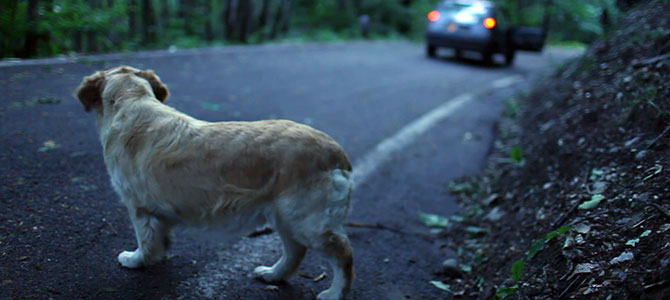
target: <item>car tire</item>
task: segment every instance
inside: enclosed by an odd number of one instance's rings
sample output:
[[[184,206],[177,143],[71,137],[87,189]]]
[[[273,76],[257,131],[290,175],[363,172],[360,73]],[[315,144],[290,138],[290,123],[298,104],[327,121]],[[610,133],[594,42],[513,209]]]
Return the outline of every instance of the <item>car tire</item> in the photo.
[[[437,47],[432,45],[427,45],[426,48],[426,54],[427,56],[432,58],[436,57],[436,53]]]
[[[507,66],[511,66],[514,62],[516,54],[516,51],[512,50],[505,53],[505,63]]]
[[[462,50],[460,49],[454,49],[454,58],[457,59],[461,59],[462,57]]]
[[[487,65],[493,65],[493,55],[494,53],[490,51],[482,51],[481,54],[483,61],[484,64]]]

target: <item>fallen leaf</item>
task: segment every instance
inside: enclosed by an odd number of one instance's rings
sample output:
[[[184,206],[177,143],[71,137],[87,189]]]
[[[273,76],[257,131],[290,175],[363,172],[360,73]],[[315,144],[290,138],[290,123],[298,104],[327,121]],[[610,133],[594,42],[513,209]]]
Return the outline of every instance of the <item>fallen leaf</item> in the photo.
[[[518,288],[518,285],[513,285],[515,286],[507,287],[499,287],[496,293],[496,297],[500,299],[503,299],[511,295],[515,295]]]
[[[426,226],[431,227],[439,227],[444,228],[448,227],[449,223],[449,220],[445,217],[438,215],[419,212],[419,215],[421,220]]]
[[[524,264],[524,260],[525,259],[521,258],[514,263],[511,269],[512,275],[513,275],[513,279],[516,283],[517,282],[521,279],[525,265]]]
[[[39,152],[44,152],[58,148],[62,147],[54,141],[52,140],[48,140],[43,143],[43,146],[38,149]]]
[[[273,291],[279,291],[279,287],[274,285],[267,285],[264,289],[264,290]]]
[[[465,231],[471,234],[477,235],[478,234],[485,234],[489,231],[485,228],[476,226],[470,226],[466,227]]]
[[[451,290],[449,285],[445,284],[440,281],[430,281],[431,284],[436,287],[440,289],[448,292],[451,293]]]
[[[596,195],[592,195],[591,200],[583,202],[582,204],[577,207],[582,210],[586,210],[591,209],[597,206],[605,197],[601,194],[594,194]]]
[[[631,239],[626,242],[626,245],[630,246],[635,247],[635,245],[641,240],[638,238],[633,238],[635,239]]]
[[[644,178],[643,177],[643,181],[645,181],[660,173],[663,169],[662,165],[656,164],[655,166],[647,170],[647,172],[651,172],[651,174],[650,174]]]
[[[608,183],[604,181],[598,181],[593,184],[593,189],[591,192],[591,194],[602,194],[606,189],[608,185]]]
[[[583,264],[578,264],[575,268],[574,274],[583,274],[590,273],[594,270],[597,269],[598,265],[597,264],[587,263],[581,263]]]
[[[591,227],[591,226],[581,223],[576,225],[575,226],[574,230],[579,233],[584,234],[588,233],[590,231]]]
[[[626,261],[631,260],[634,256],[632,252],[625,251],[627,252],[624,252],[620,255],[618,257],[614,258],[610,261],[610,264],[617,264]]]

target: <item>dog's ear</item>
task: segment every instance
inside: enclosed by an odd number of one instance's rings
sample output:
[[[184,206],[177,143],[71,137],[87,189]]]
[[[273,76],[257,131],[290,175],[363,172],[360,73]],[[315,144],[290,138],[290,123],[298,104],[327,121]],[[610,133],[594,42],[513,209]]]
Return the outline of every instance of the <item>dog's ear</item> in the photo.
[[[105,76],[104,72],[99,71],[89,76],[85,77],[83,81],[75,91],[75,95],[84,107],[86,112],[90,112],[91,108],[102,109],[102,92],[104,88]]]
[[[150,84],[153,90],[155,97],[162,102],[163,102],[167,99],[169,95],[169,91],[166,85],[162,82],[161,82],[159,77],[151,70],[145,70],[136,73],[136,75],[141,77],[147,80]]]

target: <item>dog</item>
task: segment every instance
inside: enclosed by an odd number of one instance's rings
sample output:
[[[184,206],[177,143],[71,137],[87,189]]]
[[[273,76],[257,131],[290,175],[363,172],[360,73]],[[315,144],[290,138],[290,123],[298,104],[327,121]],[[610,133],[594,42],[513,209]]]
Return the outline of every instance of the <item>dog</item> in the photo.
[[[133,251],[122,251],[117,260],[123,267],[136,268],[158,262],[166,255],[174,227],[180,225],[206,227],[233,233],[267,224],[277,232],[283,244],[283,255],[274,265],[255,267],[254,277],[267,282],[285,281],[296,272],[308,248],[322,252],[332,266],[333,280],[330,287],[317,295],[320,300],[344,299],[349,293],[354,277],[353,251],[342,224],[350,209],[353,186],[351,162],[343,149],[328,135],[311,127],[286,120],[271,120],[252,122],[208,122],[191,117],[164,104],[169,95],[168,88],[152,70],[140,70],[125,65],[86,76],[74,94],[87,111],[95,111],[105,162],[113,188],[127,208],[139,246]]]

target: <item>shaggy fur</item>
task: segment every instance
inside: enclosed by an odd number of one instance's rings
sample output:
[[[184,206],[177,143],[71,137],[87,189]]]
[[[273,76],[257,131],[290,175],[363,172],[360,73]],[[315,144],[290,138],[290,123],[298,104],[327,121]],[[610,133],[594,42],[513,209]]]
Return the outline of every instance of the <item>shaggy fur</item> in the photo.
[[[114,188],[127,208],[137,237],[138,248],[134,251],[124,251],[117,256],[123,267],[134,268],[160,261],[165,255],[173,226],[181,224],[212,227],[218,230],[237,232],[268,223],[277,231],[284,245],[283,255],[272,267],[260,266],[253,271],[256,277],[269,282],[285,280],[295,273],[308,247],[318,250],[329,259],[334,273],[332,286],[318,295],[319,299],[344,299],[348,293],[354,277],[352,247],[341,225],[349,210],[352,189],[351,164],[344,150],[329,136],[308,126],[284,120],[274,120],[254,122],[224,122],[212,123],[195,119],[163,104],[169,93],[167,88],[151,70],[143,71],[130,67],[123,66],[86,76],[76,92],[76,96],[87,111],[96,110],[98,127],[106,165]]]

